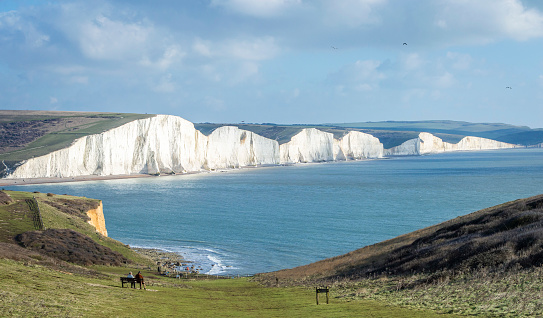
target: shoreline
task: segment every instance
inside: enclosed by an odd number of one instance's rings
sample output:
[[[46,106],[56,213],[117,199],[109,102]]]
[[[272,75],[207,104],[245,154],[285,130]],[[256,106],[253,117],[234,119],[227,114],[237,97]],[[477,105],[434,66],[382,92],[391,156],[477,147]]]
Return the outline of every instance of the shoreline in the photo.
[[[13,179],[0,179],[0,186],[29,185],[55,183],[81,182],[88,181],[111,180],[122,179],[157,177],[153,175],[141,174],[133,174],[131,175],[112,175],[104,176],[92,175],[60,178],[62,177],[44,178],[35,178]]]
[[[70,177],[55,177],[33,178],[7,179],[0,178],[0,186],[12,186],[29,185],[53,183],[86,182],[87,181],[114,180],[125,179],[148,178],[168,177],[175,176],[181,176],[205,173],[209,173],[226,172],[247,169],[265,168],[274,167],[289,166],[295,164],[279,164],[275,165],[258,165],[244,166],[237,168],[223,168],[212,170],[194,171],[183,173],[162,174],[158,175],[150,174],[140,174],[118,175],[107,175],[103,176],[97,175],[90,175]]]
[[[387,156],[382,158],[371,158],[351,160],[339,160],[319,162],[302,162],[296,163],[274,164],[256,165],[244,166],[236,168],[221,168],[213,170],[195,171],[183,173],[167,174],[156,175],[150,174],[109,175],[104,176],[96,175],[90,175],[70,177],[54,177],[32,178],[8,179],[0,178],[0,187],[7,186],[35,185],[37,184],[81,182],[90,181],[131,179],[146,178],[168,177],[175,176],[181,176],[206,173],[213,173],[228,172],[247,169],[269,168],[313,164],[338,163],[346,162],[390,159]]]

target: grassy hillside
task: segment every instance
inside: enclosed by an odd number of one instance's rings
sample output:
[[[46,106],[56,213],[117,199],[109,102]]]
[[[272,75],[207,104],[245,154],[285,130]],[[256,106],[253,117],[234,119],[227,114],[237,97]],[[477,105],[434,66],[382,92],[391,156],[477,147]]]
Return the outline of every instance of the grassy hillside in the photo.
[[[17,244],[16,237],[24,233],[38,230],[34,223],[34,214],[31,210],[27,201],[33,197],[37,199],[45,229],[52,230],[66,229],[73,230],[89,238],[94,242],[111,250],[122,255],[131,262],[150,265],[149,260],[142,257],[123,244],[110,238],[102,236],[101,234],[97,233],[94,227],[87,223],[86,214],[82,212],[95,205],[99,201],[92,199],[75,197],[67,195],[58,195],[39,193],[35,193],[12,191],[0,191],[0,197],[10,197],[10,201],[4,199],[2,204],[0,198],[0,242],[4,243]],[[53,245],[58,244],[60,242],[50,241],[48,245]],[[58,206],[62,208],[54,207]]]
[[[505,317],[531,317],[543,315],[543,307],[538,296],[543,284],[543,195],[510,202],[476,212],[354,251],[350,253],[303,266],[259,275],[259,280],[272,286],[277,280],[288,286],[303,286],[319,284],[331,285],[340,290],[339,294],[348,299],[371,299],[436,309],[448,308],[447,312]]]
[[[3,317],[198,317],[429,317],[457,317],[453,315],[440,315],[436,311],[417,308],[406,308],[370,300],[347,300],[332,290],[331,304],[316,306],[315,301],[314,287],[268,288],[246,278],[230,279],[207,278],[199,279],[177,279],[159,275],[150,262],[121,243],[97,234],[91,226],[87,224],[81,211],[95,204],[97,200],[61,195],[7,191],[0,191],[0,282],[0,305]],[[53,230],[60,235],[58,245],[83,242],[62,229],[68,229],[92,239],[95,243],[109,247],[128,258],[130,262],[121,266],[101,265],[83,265],[63,260],[61,255],[48,253],[40,241],[37,247],[24,243],[25,249],[16,238],[31,233],[46,233]],[[140,269],[147,282],[147,290],[121,288],[119,277]],[[46,230],[36,230],[30,209],[26,199],[36,198],[40,207]],[[82,246],[73,246],[63,254],[77,254]],[[67,235],[70,242],[62,241],[62,237]]]
[[[88,135],[101,133],[135,120],[152,117],[156,115],[115,113],[71,112],[31,111],[16,111],[0,110],[0,159],[8,163],[15,162],[46,154],[69,146],[76,139]]]
[[[158,275],[149,260],[137,255],[125,245],[97,234],[84,220],[77,207],[95,204],[96,200],[59,195],[5,191],[0,193],[0,267],[0,306],[4,317],[44,316],[95,317],[154,316],[201,317],[458,317],[457,314],[486,317],[534,317],[543,315],[543,306],[539,298],[543,284],[543,236],[540,232],[543,224],[543,195],[511,202],[483,210],[327,260],[292,269],[259,275],[253,278],[223,279],[209,277],[201,279],[177,279]],[[98,244],[116,249],[131,261],[121,266],[101,265],[81,266],[44,252],[43,247],[21,246],[13,236],[22,233],[45,233],[55,228],[75,230]],[[147,290],[122,288],[118,277],[140,269],[147,281]],[[38,200],[47,230],[36,231],[26,200],[34,196]],[[331,287],[331,303],[317,306],[315,302],[315,286]],[[69,251],[77,254],[78,247]]]
[[[314,279],[334,280],[343,278],[354,279],[384,275],[406,275],[416,273],[446,271],[467,271],[483,267],[494,269],[526,268],[543,265],[543,224],[543,194],[525,199],[521,199],[459,217],[452,220],[410,233],[339,256],[307,265],[268,274],[279,278],[296,280],[309,278]]]

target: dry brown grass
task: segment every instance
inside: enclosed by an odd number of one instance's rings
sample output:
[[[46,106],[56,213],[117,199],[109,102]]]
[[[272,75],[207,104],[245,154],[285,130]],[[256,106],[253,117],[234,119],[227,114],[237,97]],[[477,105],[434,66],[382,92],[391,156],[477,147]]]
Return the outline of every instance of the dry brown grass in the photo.
[[[461,271],[483,268],[502,270],[516,267],[527,268],[543,265],[543,195],[514,201],[479,211],[439,224],[410,233],[339,256],[303,266],[260,275],[261,279],[273,281],[277,278],[284,281],[323,280],[333,281],[346,278],[353,280],[368,277],[374,277],[390,275],[409,275],[426,272]]]

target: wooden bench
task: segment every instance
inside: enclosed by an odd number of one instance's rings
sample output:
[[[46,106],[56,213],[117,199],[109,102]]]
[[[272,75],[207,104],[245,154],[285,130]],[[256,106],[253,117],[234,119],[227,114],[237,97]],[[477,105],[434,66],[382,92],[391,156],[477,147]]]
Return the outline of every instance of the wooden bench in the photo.
[[[138,283],[137,279],[136,278],[120,277],[121,282],[122,284],[122,288],[124,288],[125,284],[131,283],[130,284],[131,288],[136,288],[136,283]],[[141,282],[139,282],[140,286],[140,290],[141,288]]]

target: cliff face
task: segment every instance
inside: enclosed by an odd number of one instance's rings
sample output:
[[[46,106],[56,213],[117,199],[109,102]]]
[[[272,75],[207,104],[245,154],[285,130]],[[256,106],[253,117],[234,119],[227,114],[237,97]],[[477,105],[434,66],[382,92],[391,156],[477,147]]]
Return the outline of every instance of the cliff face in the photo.
[[[398,146],[385,150],[385,155],[393,156],[396,155],[420,155],[438,153],[453,151],[486,150],[512,148],[518,147],[515,145],[484,138],[467,136],[455,144],[445,142],[441,139],[429,133],[423,133],[419,133],[419,137],[414,139],[409,140]]]
[[[303,130],[292,138],[291,141],[280,146],[281,159],[281,163],[296,163],[319,162],[339,160],[353,160],[383,157],[383,146],[378,139],[370,135],[353,130],[338,140],[333,138],[333,134],[321,131],[314,128],[303,129]]]
[[[100,134],[92,135],[78,139],[69,147],[46,155],[28,160],[16,169],[10,176],[14,178],[51,177],[69,177],[83,175],[116,175],[140,173],[148,174],[190,171],[196,171],[200,169],[204,160],[206,137],[194,129],[193,124],[179,117],[159,115],[151,118],[134,121]]]
[[[369,158],[382,158],[384,153],[383,145],[378,138],[368,134],[356,131],[351,131],[336,142],[339,148],[335,154],[336,159],[340,161],[342,157],[349,160],[353,160]]]
[[[249,131],[242,130],[236,127],[228,126],[223,126],[213,131],[208,137],[206,155],[206,164],[201,168],[208,169],[233,168],[266,164],[279,164],[279,145],[277,141],[268,139]]]
[[[30,178],[71,177],[89,175],[113,175],[175,173],[181,173],[259,165],[271,165],[289,163],[319,162],[339,160],[354,160],[370,158],[381,158],[385,155],[418,155],[459,150],[473,150],[511,148],[516,146],[479,137],[466,137],[456,144],[447,143],[429,133],[421,133],[418,138],[407,141],[399,146],[385,150],[379,140],[371,135],[356,131],[351,131],[339,139],[334,139],[333,134],[312,128],[304,129],[294,136],[286,144],[279,145],[277,141],[266,138],[249,131],[230,126],[220,127],[207,136],[197,131],[192,123],[176,116],[159,115],[150,118],[137,120],[99,134],[87,136],[76,140],[69,147],[23,162],[7,178]]]
[[[107,230],[105,224],[105,220],[103,212],[103,207],[102,202],[101,200],[99,205],[96,209],[92,209],[86,212],[90,219],[88,223],[95,227],[97,232],[98,232],[104,236],[108,237]]]
[[[296,135],[292,137],[290,141],[280,146],[280,153],[281,163],[298,163],[319,162],[330,161],[334,160],[334,141],[333,134],[321,131],[314,128],[307,128],[309,129],[304,129]]]

